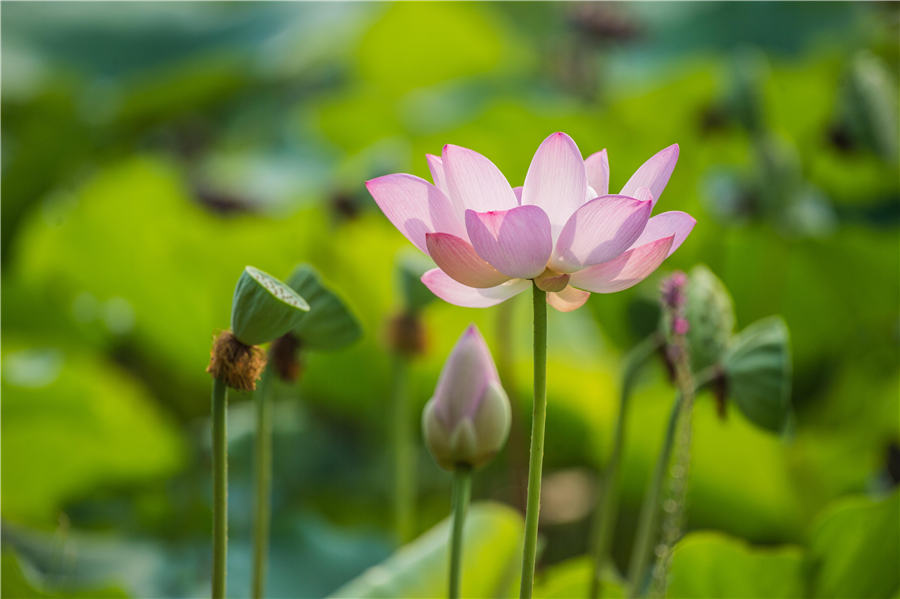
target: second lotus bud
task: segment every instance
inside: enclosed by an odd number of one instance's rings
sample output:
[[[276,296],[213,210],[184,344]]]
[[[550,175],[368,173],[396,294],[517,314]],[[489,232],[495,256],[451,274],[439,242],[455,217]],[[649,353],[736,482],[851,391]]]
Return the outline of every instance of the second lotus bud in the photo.
[[[424,409],[422,425],[426,444],[440,466],[449,470],[464,467],[476,468],[488,462],[503,446],[509,433],[511,414],[508,397],[501,385],[497,371],[485,341],[476,327],[472,324],[463,334],[453,349],[442,370],[435,393]]]

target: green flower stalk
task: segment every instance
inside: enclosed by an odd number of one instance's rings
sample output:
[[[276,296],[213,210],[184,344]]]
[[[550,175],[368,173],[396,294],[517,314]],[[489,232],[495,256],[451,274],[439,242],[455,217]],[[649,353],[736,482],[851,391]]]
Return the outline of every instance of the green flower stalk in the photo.
[[[655,553],[657,557],[653,571],[651,594],[655,597],[663,597],[665,593],[672,550],[681,534],[685,507],[690,461],[693,407],[696,385],[692,371],[691,354],[686,336],[690,328],[689,322],[685,317],[685,287],[688,281],[684,273],[676,272],[663,283],[663,300],[671,325],[671,333],[667,356],[672,365],[677,389],[682,399],[678,428],[676,433],[673,462],[669,472],[668,486],[663,506],[664,514],[660,542]]]
[[[426,331],[420,315],[421,310],[435,298],[424,286],[419,279],[427,265],[417,256],[403,256],[398,263],[397,276],[403,307],[388,323],[388,344],[391,350],[390,425],[389,433],[393,475],[393,495],[392,500],[394,532],[397,543],[404,544],[412,539],[415,528],[416,512],[415,489],[416,457],[410,416],[409,393],[409,373],[412,360],[426,351]]]
[[[660,558],[654,571],[654,589],[658,590],[665,578],[668,565],[668,555],[680,532],[680,522],[686,490],[691,428],[691,418],[695,386],[691,369],[689,348],[686,336],[691,326],[685,316],[685,290],[688,280],[684,273],[676,272],[664,281],[662,287],[662,304],[669,337],[666,347],[667,360],[672,368],[677,390],[677,396],[672,409],[659,459],[656,465],[650,487],[644,501],[639,522],[638,535],[634,548],[629,572],[630,592],[633,597],[641,595],[646,567],[656,530],[659,515],[660,497],[674,448],[676,453],[676,465],[670,473],[666,516],[663,529],[663,541],[657,553]]]
[[[591,539],[591,547],[593,559],[593,568],[590,586],[590,598],[595,599],[601,595],[601,578],[603,570],[609,559],[610,547],[618,513],[618,489],[620,481],[620,468],[625,438],[625,433],[632,392],[641,368],[661,347],[662,339],[659,334],[654,333],[635,346],[625,357],[620,392],[620,400],[611,453],[602,472],[600,486]]]
[[[412,432],[409,425],[410,415],[408,392],[409,356],[398,352],[392,356],[390,401],[390,431],[393,478],[393,518],[395,538],[398,544],[404,544],[412,538],[415,522],[415,455],[413,447]]]
[[[255,599],[261,599],[264,595],[271,515],[272,445],[271,405],[273,392],[279,381],[290,384],[297,381],[302,371],[301,352],[338,350],[354,342],[361,336],[361,329],[357,320],[336,294],[326,287],[312,268],[302,264],[294,270],[287,283],[293,291],[307,300],[309,307],[308,314],[294,323],[291,329],[273,341],[270,347],[268,365],[263,374],[259,389],[256,393],[257,423],[255,446],[255,478],[253,556],[251,596]]]
[[[223,331],[215,340],[207,370],[213,378],[212,399],[213,526],[213,554],[211,592],[213,599],[224,598],[226,591],[227,540],[227,387],[252,392],[265,365],[264,352],[256,345],[270,341],[294,327],[309,309],[307,302],[289,287],[267,274],[249,265],[238,279],[232,304],[231,331]]]
[[[533,312],[534,318],[533,337],[534,391],[528,483],[526,506],[525,533],[520,598],[525,599],[532,597],[534,573],[536,560],[540,502],[546,411],[546,388],[547,306],[546,293],[534,283],[533,292]]]
[[[425,406],[422,419],[423,434],[429,450],[439,465],[453,473],[452,511],[453,515],[450,544],[449,597],[455,599],[460,597],[464,523],[470,495],[471,472],[491,460],[502,447],[508,436],[511,418],[509,400],[500,383],[496,368],[486,344],[478,329],[473,324],[464,332],[445,363],[434,395]]]

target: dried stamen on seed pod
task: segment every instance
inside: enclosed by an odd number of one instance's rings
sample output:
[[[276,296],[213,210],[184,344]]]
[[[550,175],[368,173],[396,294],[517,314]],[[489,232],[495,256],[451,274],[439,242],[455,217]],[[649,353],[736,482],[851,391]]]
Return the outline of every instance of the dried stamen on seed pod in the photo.
[[[244,344],[230,331],[224,331],[216,337],[211,352],[211,357],[207,370],[214,378],[224,381],[228,386],[238,390],[249,391],[255,390],[257,381],[266,363],[265,354],[261,348]]]

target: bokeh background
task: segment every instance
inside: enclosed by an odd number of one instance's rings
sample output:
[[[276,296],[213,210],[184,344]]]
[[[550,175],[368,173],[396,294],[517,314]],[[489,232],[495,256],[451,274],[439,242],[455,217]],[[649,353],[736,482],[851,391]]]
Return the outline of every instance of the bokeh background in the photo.
[[[750,596],[755,581],[786,571],[803,585],[772,588],[772,596],[898,597],[900,434],[898,396],[900,177],[898,170],[898,5],[857,3],[461,4],[253,3],[2,3],[2,595],[181,597],[208,593],[210,519],[208,351],[214,331],[228,326],[232,288],[245,263],[285,278],[300,261],[310,263],[342,294],[364,326],[363,340],[345,351],[309,355],[300,385],[280,388],[276,411],[274,513],[269,596],[325,597],[396,550],[390,522],[391,477],[386,406],[391,381],[385,327],[401,303],[395,264],[411,249],[367,197],[364,180],[398,170],[428,177],[424,155],[452,142],[488,155],[514,183],[522,181],[535,148],[553,130],[571,133],[585,155],[608,148],[614,190],[654,152],[677,141],[682,153],[661,205],[695,214],[699,223],[685,245],[650,280],[624,293],[594,297],[578,312],[550,315],[549,399],[540,595],[565,597],[586,586],[586,545],[597,470],[609,448],[622,354],[656,325],[655,299],[661,275],[703,262],[724,281],[734,297],[739,328],[767,315],[782,314],[792,335],[794,423],[781,437],[755,429],[734,409],[722,421],[709,395],[697,398],[687,528],[700,548],[676,594]],[[647,370],[630,419],[615,559],[624,568],[644,485],[656,456],[672,391],[663,367]],[[231,488],[230,595],[246,597],[249,577],[253,409],[248,397],[233,393],[230,412]],[[411,364],[412,428],[432,390],[445,355],[466,324],[476,321],[494,347],[498,310],[465,310],[436,301],[424,310],[428,350]],[[519,525],[504,511],[500,523],[485,520],[472,571],[485,597],[503,593],[501,574],[518,561]],[[512,304],[513,378],[508,382],[522,425],[530,406],[530,306],[520,296]],[[475,479],[474,499],[521,505],[522,440]],[[417,442],[418,532],[429,529],[449,511],[449,480]],[[734,566],[727,572],[713,559],[724,554]]]

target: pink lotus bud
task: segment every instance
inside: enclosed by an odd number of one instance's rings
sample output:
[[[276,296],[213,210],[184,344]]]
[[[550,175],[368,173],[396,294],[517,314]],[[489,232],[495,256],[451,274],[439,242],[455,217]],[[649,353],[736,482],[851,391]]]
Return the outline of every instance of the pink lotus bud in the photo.
[[[471,325],[463,334],[452,351],[444,366],[434,395],[425,406],[422,423],[426,444],[440,466],[449,470],[462,466],[476,468],[490,460],[502,447],[508,435],[511,415],[508,397],[502,387],[489,350],[477,327]]]
[[[687,283],[687,276],[682,271],[676,271],[663,281],[661,285],[661,295],[663,304],[667,307],[673,309],[679,309],[684,305],[685,299],[685,287]]]

